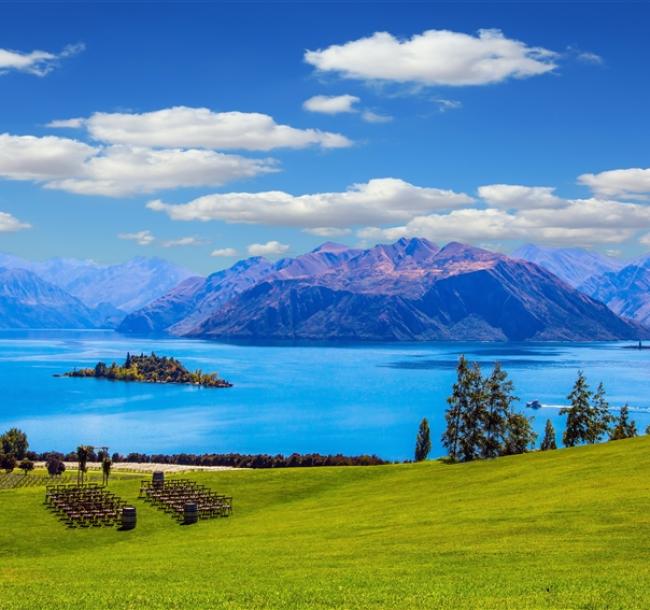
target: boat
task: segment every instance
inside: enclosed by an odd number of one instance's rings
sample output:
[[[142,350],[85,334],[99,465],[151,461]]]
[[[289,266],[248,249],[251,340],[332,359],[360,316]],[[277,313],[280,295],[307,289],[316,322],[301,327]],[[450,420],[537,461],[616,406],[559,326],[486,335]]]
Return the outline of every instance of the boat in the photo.
[[[527,402],[526,405],[527,408],[536,409],[534,410],[540,409],[542,405],[541,404],[538,400],[532,400],[534,401]]]

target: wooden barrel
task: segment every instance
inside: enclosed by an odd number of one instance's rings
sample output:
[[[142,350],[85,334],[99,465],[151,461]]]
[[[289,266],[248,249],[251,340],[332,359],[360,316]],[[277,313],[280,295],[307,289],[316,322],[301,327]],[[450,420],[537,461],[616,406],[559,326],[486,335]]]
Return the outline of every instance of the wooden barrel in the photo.
[[[132,506],[125,506],[122,510],[122,520],[121,518],[122,525],[122,529],[129,530],[135,528],[136,524],[136,508]]]
[[[198,513],[198,507],[196,502],[188,502],[184,504],[184,524],[192,524],[197,523],[199,514]]]
[[[154,471],[153,473],[152,482],[153,486],[158,488],[163,486],[164,484],[164,471]]]

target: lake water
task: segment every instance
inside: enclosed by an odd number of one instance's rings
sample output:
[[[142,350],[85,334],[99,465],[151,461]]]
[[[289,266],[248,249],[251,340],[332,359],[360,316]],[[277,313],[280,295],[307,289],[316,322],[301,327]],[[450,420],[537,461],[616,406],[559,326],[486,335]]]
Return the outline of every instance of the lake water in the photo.
[[[105,331],[1,331],[0,336],[0,431],[15,425],[27,431],[33,450],[71,451],[80,443],[109,446],[112,451],[126,452],[307,453],[376,454],[386,459],[411,458],[419,420],[427,416],[432,429],[433,455],[443,454],[439,441],[444,424],[444,411],[460,353],[489,367],[498,359],[510,374],[522,403],[537,399],[546,407],[534,412],[536,431],[541,432],[548,417],[560,432],[564,423],[556,408],[564,403],[579,369],[584,370],[593,388],[602,379],[613,407],[629,401],[640,432],[650,423],[650,351],[624,349],[620,343],[569,344],[565,343],[461,343],[249,346],[173,339],[152,340],[128,337]],[[92,366],[99,360],[121,362],[127,352],[152,352],[179,358],[189,368],[218,372],[235,385],[230,390],[53,377],[75,367]]]

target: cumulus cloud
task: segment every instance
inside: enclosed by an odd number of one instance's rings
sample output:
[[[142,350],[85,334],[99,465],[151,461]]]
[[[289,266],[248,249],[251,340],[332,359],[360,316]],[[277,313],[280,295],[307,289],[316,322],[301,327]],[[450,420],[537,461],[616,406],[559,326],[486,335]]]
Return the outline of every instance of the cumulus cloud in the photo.
[[[0,135],[0,176],[16,180],[27,180],[46,181],[77,174],[87,160],[98,152],[95,148],[79,141],[51,136],[40,137],[30,136],[16,136],[5,133]]]
[[[19,220],[11,214],[6,212],[0,212],[0,232],[15,232],[17,231],[31,228],[30,224],[23,222]]]
[[[220,186],[230,181],[252,177],[278,170],[275,162],[268,159],[255,159],[208,150],[196,149],[154,149],[118,145],[102,147],[94,147],[76,140],[51,136],[40,137],[0,134],[0,177],[41,182],[48,188],[86,195],[125,196],[181,187]]]
[[[280,255],[285,253],[291,248],[287,245],[273,240],[262,244],[255,243],[249,245],[247,249],[249,254],[252,256],[267,256]]]
[[[489,205],[496,208],[509,209],[515,208],[519,209],[532,208],[556,208],[565,205],[565,202],[554,194],[555,189],[551,187],[531,187],[518,185],[498,184],[480,186],[478,192],[479,196]]]
[[[423,236],[437,241],[452,240],[480,242],[506,240],[522,240],[559,245],[591,245],[599,243],[620,243],[629,239],[640,229],[650,226],[650,208],[641,205],[601,199],[562,199],[554,195],[554,189],[547,187],[530,187],[518,185],[489,185],[478,189],[485,205],[442,213],[415,216],[403,225],[388,227],[367,227],[358,232],[362,239],[395,239],[407,236]]]
[[[152,149],[117,145],[103,149],[100,153],[86,161],[76,176],[46,183],[46,187],[84,195],[101,195],[117,197],[183,187],[218,186],[237,179],[249,178],[276,170],[275,164],[269,160],[253,159],[206,150],[192,149]]]
[[[368,37],[304,53],[305,61],[322,72],[336,72],[345,78],[369,81],[387,81],[432,86],[439,85],[452,86],[483,85],[501,82],[511,78],[524,78],[548,73],[556,68],[557,53],[540,47],[531,47],[520,41],[508,38],[498,29],[481,29],[476,36],[447,30],[429,30],[406,39],[400,39],[387,32],[378,32]]]
[[[166,248],[176,247],[199,246],[203,245],[206,243],[203,239],[193,236],[189,236],[187,237],[183,237],[176,239],[164,241],[161,245]]]
[[[253,193],[226,193],[203,196],[184,204],[173,205],[156,200],[147,204],[148,209],[166,213],[172,220],[199,221],[222,220],[230,223],[261,224],[318,229],[346,228],[350,226],[407,220],[415,215],[436,210],[452,208],[472,202],[473,198],[465,194],[443,189],[418,187],[399,179],[381,178],[350,186],[346,191],[309,194],[296,196],[282,191],[272,191]]]
[[[596,174],[590,173],[579,176],[578,182],[589,187],[597,196],[630,199],[646,199],[650,192],[650,168],[631,168],[629,169],[619,169],[606,171]]]
[[[80,120],[79,125],[85,127],[92,138],[106,143],[148,147],[230,149],[267,151],[278,148],[303,148],[314,145],[324,148],[338,148],[350,146],[352,142],[341,134],[311,129],[300,129],[276,123],[271,116],[259,113],[231,112],[214,112],[207,108],[178,106],[145,113],[96,113],[85,119],[56,120],[49,124],[53,127],[69,127]]]
[[[212,257],[233,257],[237,255],[237,250],[230,247],[224,248],[219,248],[212,251],[211,254]]]
[[[86,46],[82,43],[72,45],[68,45],[59,53],[54,53],[40,50],[36,50],[29,52],[24,52],[0,48],[0,75],[13,70],[23,72],[42,77],[49,73],[58,66],[61,60],[75,55],[83,51]]]
[[[124,240],[128,240],[136,242],[139,246],[147,246],[154,242],[155,238],[149,229],[136,232],[128,233],[122,233],[118,234],[118,238]]]
[[[332,96],[318,95],[307,99],[303,104],[304,109],[312,112],[328,114],[353,113],[357,111],[354,105],[360,101],[360,98],[352,95],[345,94],[345,95]]]

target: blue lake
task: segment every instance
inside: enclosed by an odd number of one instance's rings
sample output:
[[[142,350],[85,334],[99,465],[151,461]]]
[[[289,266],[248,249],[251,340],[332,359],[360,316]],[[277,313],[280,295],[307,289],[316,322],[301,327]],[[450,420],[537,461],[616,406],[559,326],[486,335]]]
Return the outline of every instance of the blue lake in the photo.
[[[461,343],[249,346],[173,339],[138,339],[103,331],[1,331],[0,336],[0,431],[15,424],[27,432],[33,449],[69,451],[81,443],[110,446],[111,451],[167,452],[268,453],[314,452],[355,454],[374,453],[386,459],[411,458],[419,420],[427,416],[432,427],[433,455],[443,454],[439,441],[444,424],[444,411],[460,353],[488,368],[498,359],[509,373],[522,402],[538,399],[546,407],[534,412],[536,431],[541,432],[548,417],[560,432],[564,423],[556,408],[564,403],[579,369],[584,370],[592,387],[603,380],[613,407],[629,402],[640,432],[650,423],[650,351],[625,349],[618,343],[569,344],[565,343]],[[191,368],[216,371],[235,385],[230,389],[208,389],[180,386],[113,382],[91,379],[56,378],[52,375],[81,366],[92,366],[99,360],[121,362],[127,352],[153,352],[174,356]]]

